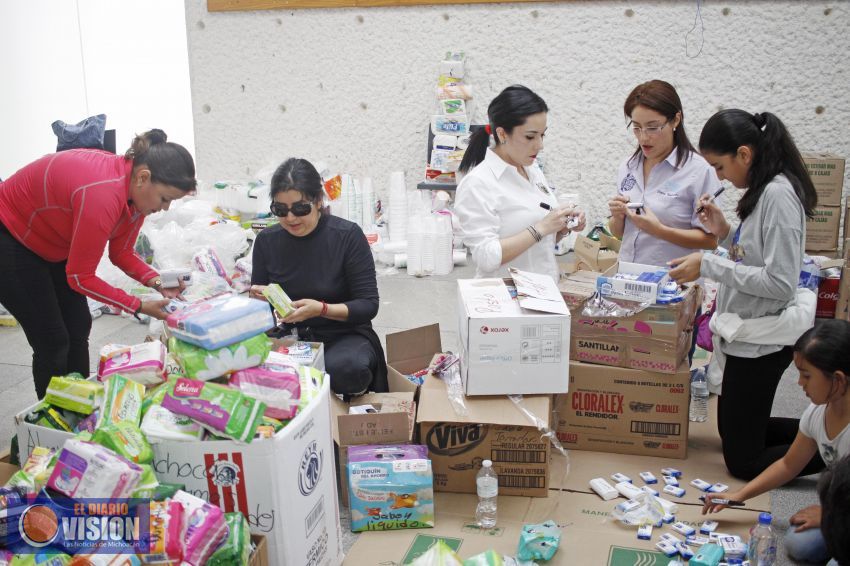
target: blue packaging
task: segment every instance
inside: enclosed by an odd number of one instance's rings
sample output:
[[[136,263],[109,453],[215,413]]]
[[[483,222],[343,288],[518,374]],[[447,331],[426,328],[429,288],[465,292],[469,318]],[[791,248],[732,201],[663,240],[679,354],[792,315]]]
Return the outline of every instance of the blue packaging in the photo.
[[[431,463],[427,456],[427,447],[422,445],[366,445],[348,447],[348,459],[349,502],[351,511],[351,531],[357,532],[434,527],[433,479]]]
[[[270,306],[266,302],[242,296],[221,295],[191,305],[168,316],[166,322],[169,332],[181,340],[209,350],[215,350],[252,337],[274,327],[275,323]]]

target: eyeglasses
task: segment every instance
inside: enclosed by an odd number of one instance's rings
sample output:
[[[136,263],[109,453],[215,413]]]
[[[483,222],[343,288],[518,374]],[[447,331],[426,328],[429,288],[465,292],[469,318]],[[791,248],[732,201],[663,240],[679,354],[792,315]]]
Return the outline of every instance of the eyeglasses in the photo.
[[[627,126],[627,130],[631,131],[635,137],[639,137],[642,133],[649,137],[652,137],[657,135],[661,132],[663,128],[669,124],[669,120],[663,124],[659,126],[653,126],[643,127],[633,126],[631,121]]]
[[[312,210],[313,206],[313,202],[298,202],[294,203],[290,206],[277,202],[272,202],[270,206],[270,210],[275,216],[283,218],[291,212],[295,217],[302,217],[308,215]]]

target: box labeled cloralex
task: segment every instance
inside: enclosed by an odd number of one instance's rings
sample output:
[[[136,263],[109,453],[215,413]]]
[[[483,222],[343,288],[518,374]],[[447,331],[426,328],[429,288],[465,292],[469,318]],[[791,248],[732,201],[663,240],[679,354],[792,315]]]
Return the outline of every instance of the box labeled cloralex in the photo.
[[[517,300],[511,297],[506,281],[497,278],[466,280],[458,280],[459,335],[461,347],[461,373],[466,395],[543,394],[565,393],[568,389],[570,314],[554,282],[546,276],[516,272],[514,278],[518,295]],[[523,280],[542,293],[537,296],[523,293]]]

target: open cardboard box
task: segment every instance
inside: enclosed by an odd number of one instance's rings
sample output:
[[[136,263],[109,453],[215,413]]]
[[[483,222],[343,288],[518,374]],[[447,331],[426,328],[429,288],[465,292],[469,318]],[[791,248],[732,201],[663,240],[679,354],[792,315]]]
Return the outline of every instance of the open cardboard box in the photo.
[[[404,376],[428,367],[434,355],[442,352],[442,347],[439,323],[433,324],[386,335],[386,351],[388,371],[388,378],[391,391],[410,391],[418,394],[418,388]]]
[[[576,269],[581,270],[604,272],[617,263],[620,246],[620,241],[604,234],[600,234],[600,240],[596,241],[582,235],[577,235],[574,247],[576,259]]]
[[[500,494],[542,497],[547,496],[548,480],[549,443],[518,408],[506,396],[465,397],[468,416],[458,416],[449,400],[445,383],[440,379],[428,375],[421,389],[417,417],[421,443],[427,446],[432,463],[434,490],[462,493],[476,493],[475,478],[483,460],[490,459],[499,477]],[[551,407],[551,396],[544,395],[528,396],[523,397],[525,406],[548,426]]]

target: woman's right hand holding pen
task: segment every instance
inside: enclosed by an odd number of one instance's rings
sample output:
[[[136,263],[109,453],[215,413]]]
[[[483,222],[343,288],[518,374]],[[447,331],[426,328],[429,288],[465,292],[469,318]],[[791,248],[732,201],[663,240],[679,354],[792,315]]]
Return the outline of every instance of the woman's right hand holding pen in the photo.
[[[715,235],[721,240],[727,237],[731,227],[720,208],[713,202],[713,196],[708,193],[700,197],[697,216],[700,221],[709,232]]]
[[[536,230],[543,236],[556,233],[564,229],[566,224],[573,212],[573,207],[559,207],[557,208],[552,208],[548,214],[534,225]]]

